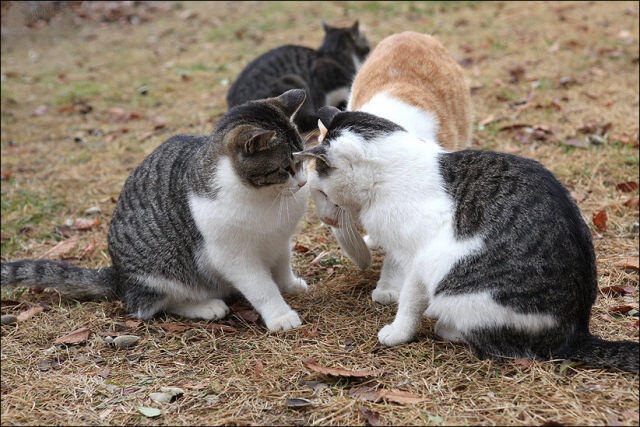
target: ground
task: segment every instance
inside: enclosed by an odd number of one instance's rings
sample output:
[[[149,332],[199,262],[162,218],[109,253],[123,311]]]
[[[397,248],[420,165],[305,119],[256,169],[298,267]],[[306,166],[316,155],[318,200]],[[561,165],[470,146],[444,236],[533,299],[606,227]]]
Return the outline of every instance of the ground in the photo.
[[[473,147],[511,152],[542,162],[570,189],[591,228],[596,248],[600,289],[591,322],[591,331],[604,338],[638,340],[638,2],[534,3],[477,2],[355,3],[194,3],[132,6],[125,3],[102,8],[83,6],[84,18],[72,10],[55,16],[49,24],[23,28],[16,8],[3,11],[1,114],[2,201],[2,259],[36,258],[64,240],[68,248],[56,248],[57,256],[87,268],[108,266],[106,236],[114,202],[129,172],[162,141],[177,133],[209,133],[226,108],[225,95],[231,82],[251,59],[268,49],[287,43],[318,46],[322,38],[321,19],[339,24],[359,19],[373,45],[392,33],[411,30],[435,34],[464,67],[471,87],[475,113]],[[311,206],[296,237],[295,268],[311,285],[308,293],[286,299],[301,315],[303,326],[289,332],[270,332],[240,300],[233,315],[218,323],[233,327],[221,332],[207,324],[164,315],[140,324],[132,323],[120,302],[76,302],[47,291],[2,290],[2,314],[16,314],[42,306],[46,310],[2,328],[1,424],[361,424],[380,422],[386,424],[636,424],[638,420],[638,375],[551,362],[521,360],[503,364],[475,358],[464,345],[442,342],[433,335],[434,321],[425,319],[416,342],[387,349],[377,343],[376,332],[393,318],[396,306],[382,306],[369,299],[380,271],[380,253],[372,269],[361,273],[343,256],[328,229],[318,221]],[[323,366],[384,371],[364,378],[334,377],[310,370],[300,361],[313,356]],[[397,389],[425,399],[415,403],[399,403],[352,392],[362,386],[385,390]],[[148,396],[166,386],[180,386],[186,393],[172,403],[156,404]],[[125,333],[141,337],[135,346],[119,350],[105,343],[105,336]],[[55,345],[55,339],[85,326],[90,332],[75,344]],[[312,405],[297,408],[286,405],[286,398],[308,398]],[[146,419],[138,407],[160,408],[160,416]]]

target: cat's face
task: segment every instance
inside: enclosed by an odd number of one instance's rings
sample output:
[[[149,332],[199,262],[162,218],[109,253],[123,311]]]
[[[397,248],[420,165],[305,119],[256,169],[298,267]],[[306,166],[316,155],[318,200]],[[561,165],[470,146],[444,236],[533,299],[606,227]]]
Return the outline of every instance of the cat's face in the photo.
[[[291,119],[305,100],[305,92],[300,89],[289,90],[279,97],[249,102],[233,108],[224,118],[225,122],[217,127],[225,133],[223,141],[235,172],[244,184],[259,191],[292,195],[305,185],[307,180],[301,159],[295,159],[293,153],[303,148],[302,140]]]
[[[340,227],[346,210],[355,216],[367,204],[371,196],[370,188],[375,184],[379,163],[386,161],[379,156],[376,146],[379,137],[398,131],[404,131],[401,127],[390,121],[362,112],[341,112],[333,107],[325,107],[318,112],[320,129],[320,144],[308,150],[295,154],[296,157],[308,159],[306,163],[309,186],[320,219],[331,226]],[[325,122],[330,124],[325,127]]]
[[[355,57],[360,64],[366,59],[370,51],[370,44],[364,34],[359,29],[359,23],[357,20],[351,27],[341,28],[330,26],[323,22],[323,26],[325,33],[325,39],[323,43],[329,50],[338,51],[346,54],[351,57]]]

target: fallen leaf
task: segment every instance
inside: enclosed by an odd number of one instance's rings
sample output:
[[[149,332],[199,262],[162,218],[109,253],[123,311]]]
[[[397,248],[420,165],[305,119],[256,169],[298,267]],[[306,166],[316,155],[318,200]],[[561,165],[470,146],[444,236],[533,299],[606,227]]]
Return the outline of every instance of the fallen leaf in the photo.
[[[234,313],[234,315],[248,322],[256,322],[259,318],[259,314],[254,310],[242,310]]]
[[[609,312],[618,313],[623,314],[628,312],[634,309],[635,307],[628,305],[620,305],[622,306],[613,307],[609,309]]]
[[[624,295],[626,293],[625,289],[619,286],[612,286],[608,287],[604,287],[600,289],[602,293],[610,294],[614,296]]]
[[[379,414],[367,408],[362,406],[358,406],[358,411],[366,420],[369,425],[373,426],[377,426],[386,425],[380,421]]]
[[[638,186],[639,187],[637,182],[629,181],[627,182],[622,182],[618,184],[617,184],[616,188],[624,192],[631,192],[635,190],[638,190]]]
[[[73,223],[73,227],[78,230],[87,230],[95,226],[100,224],[100,219],[96,219],[94,220],[86,218],[77,218]]]
[[[137,408],[140,413],[146,417],[150,418],[154,418],[159,416],[163,413],[159,409],[150,407],[144,407],[142,406]]]
[[[309,248],[306,247],[298,244],[294,246],[293,250],[297,252],[305,253],[309,251]]]
[[[599,232],[603,232],[607,230],[607,217],[606,210],[602,210],[598,212],[593,214],[593,222]]]
[[[111,368],[107,367],[106,368],[102,370],[97,372],[97,375],[103,378],[108,378],[111,372]]]
[[[5,299],[6,300],[1,300],[0,305],[1,307],[5,307],[14,306],[21,304],[21,302],[15,300]]]
[[[628,257],[623,260],[624,261],[617,262],[614,266],[622,268],[626,270],[627,269],[638,271],[640,266],[639,267],[640,262],[639,257]]]
[[[430,423],[439,424],[443,422],[444,421],[442,417],[440,416],[428,416],[429,421]]]
[[[402,404],[409,403],[407,404],[415,403],[419,403],[428,400],[428,398],[424,397],[417,396],[403,391],[393,389],[391,390],[380,390],[380,394],[383,399],[393,402]]]
[[[168,322],[170,323],[165,323],[154,325],[163,329],[168,332],[181,332],[190,329],[190,326],[173,322]]]
[[[357,387],[349,389],[348,395],[354,398],[368,401],[373,402],[377,402],[381,397],[379,391],[371,387],[361,386],[362,387]]]
[[[95,243],[91,243],[85,247],[81,256],[82,259],[86,258],[92,254],[95,250]]]
[[[49,371],[47,370],[58,368],[63,361],[64,363],[65,357],[63,356],[54,356],[42,361],[37,363],[36,366],[37,366],[39,370],[44,371]]]
[[[326,367],[318,365],[316,360],[313,358],[308,358],[302,360],[303,365],[308,369],[322,374],[334,376],[353,377],[359,377],[374,376],[383,373],[383,371],[377,370],[352,370],[341,368],[334,368]]]
[[[146,140],[153,136],[158,132],[155,131],[150,131],[143,134],[139,137],[138,136],[138,141],[140,141],[141,142]]]
[[[54,344],[74,344],[82,342],[88,339],[91,333],[91,332],[87,327],[83,327],[68,334],[58,338],[54,342]]]
[[[17,320],[21,322],[24,321],[41,312],[45,310],[43,306],[35,306],[24,311],[17,315]]]
[[[40,258],[45,259],[58,259],[65,255],[75,248],[80,237],[76,235],[60,242],[40,256]]]
[[[254,370],[254,376],[259,377],[262,373],[264,370],[264,365],[261,359],[258,359],[255,365]]]
[[[311,401],[305,398],[287,398],[285,401],[285,405],[288,407],[293,407],[295,408],[300,407],[304,407],[312,405]]]
[[[329,387],[326,383],[315,381],[310,381],[302,379],[298,379],[298,383],[307,387],[314,391],[315,395],[316,394]]]
[[[12,175],[12,173],[10,172],[1,172],[0,177],[3,180],[9,179]]]
[[[129,328],[136,328],[143,322],[140,320],[129,319],[125,321],[125,326]]]
[[[627,200],[624,204],[625,206],[630,207],[636,207],[636,209],[639,205],[639,199],[638,195]]]

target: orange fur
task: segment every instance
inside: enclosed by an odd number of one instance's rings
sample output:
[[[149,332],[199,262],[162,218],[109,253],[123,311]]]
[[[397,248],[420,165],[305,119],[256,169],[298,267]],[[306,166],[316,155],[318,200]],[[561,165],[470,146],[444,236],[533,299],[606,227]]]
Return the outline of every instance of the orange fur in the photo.
[[[351,91],[350,110],[357,110],[379,93],[384,93],[412,106],[431,112],[438,120],[438,143],[447,150],[454,150],[467,147],[470,143],[472,116],[470,91],[464,77],[462,69],[445,48],[436,38],[428,35],[409,31],[389,36],[381,41],[371,53],[356,76]]]

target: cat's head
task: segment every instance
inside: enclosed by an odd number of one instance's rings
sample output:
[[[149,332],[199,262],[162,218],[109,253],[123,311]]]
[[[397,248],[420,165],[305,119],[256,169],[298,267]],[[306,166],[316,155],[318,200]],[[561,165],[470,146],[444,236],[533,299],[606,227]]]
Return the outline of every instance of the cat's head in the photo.
[[[320,135],[319,139],[320,143],[314,147],[294,154],[294,157],[307,159],[307,174],[310,190],[315,203],[318,215],[322,221],[330,225],[339,227],[343,214],[340,210],[345,209],[351,214],[357,214],[369,201],[373,194],[373,187],[380,178],[381,166],[389,163],[389,137],[398,132],[406,132],[402,127],[386,119],[370,114],[358,111],[350,112],[342,112],[334,107],[324,107],[318,111]]]
[[[301,89],[292,89],[277,97],[248,102],[233,108],[217,123],[214,134],[221,136],[223,153],[230,159],[232,167],[243,184],[258,191],[278,193],[283,191],[292,195],[306,184],[306,176],[301,160],[294,158],[293,153],[303,149],[303,143],[292,119],[306,98],[305,91]]]
[[[329,54],[334,53],[344,54],[351,58],[356,58],[359,64],[362,64],[370,52],[370,44],[363,32],[359,30],[359,21],[356,21],[352,26],[344,28],[331,26],[323,21],[323,28],[325,32],[325,37],[322,46],[318,49],[321,53],[325,53]]]

